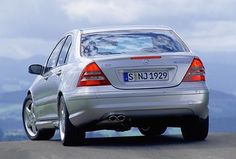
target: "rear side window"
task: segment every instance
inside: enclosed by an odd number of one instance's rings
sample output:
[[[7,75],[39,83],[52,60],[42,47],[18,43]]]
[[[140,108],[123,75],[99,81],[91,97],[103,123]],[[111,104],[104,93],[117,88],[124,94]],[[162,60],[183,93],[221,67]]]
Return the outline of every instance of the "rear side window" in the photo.
[[[58,66],[64,65],[67,61],[69,52],[70,50],[70,48],[72,44],[72,37],[69,35],[66,40],[60,54],[57,65]]]
[[[83,56],[99,56],[103,55],[122,54],[146,54],[150,53],[177,52],[187,52],[188,50],[183,43],[174,32],[170,31],[162,30],[157,31],[149,31],[127,32],[105,32],[89,34],[83,34],[81,42],[81,52]]]
[[[45,73],[49,71],[55,67],[56,67],[58,57],[60,53],[62,47],[66,39],[67,38],[62,38],[64,39],[61,39],[53,50],[48,59],[45,70]]]

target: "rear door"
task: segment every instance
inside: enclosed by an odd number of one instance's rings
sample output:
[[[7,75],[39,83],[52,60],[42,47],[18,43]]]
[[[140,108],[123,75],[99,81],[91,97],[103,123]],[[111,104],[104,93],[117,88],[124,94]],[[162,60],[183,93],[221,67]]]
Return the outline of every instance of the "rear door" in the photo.
[[[34,89],[34,94],[35,102],[37,107],[35,110],[38,117],[38,120],[47,120],[56,119],[57,117],[57,99],[58,87],[60,83],[60,79],[58,77],[58,71],[59,71],[56,65],[57,65],[58,58],[60,54],[62,48],[66,39],[66,37],[65,37],[61,39],[53,50],[48,59],[45,68],[44,73],[42,77],[38,83],[38,89]]]

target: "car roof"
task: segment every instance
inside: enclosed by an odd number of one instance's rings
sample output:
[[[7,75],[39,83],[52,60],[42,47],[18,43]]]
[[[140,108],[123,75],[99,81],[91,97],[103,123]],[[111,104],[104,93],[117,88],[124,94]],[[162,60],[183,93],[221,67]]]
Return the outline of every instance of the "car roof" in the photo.
[[[142,25],[133,25],[131,26],[117,26],[103,27],[89,28],[77,29],[77,31],[81,31],[80,32],[85,34],[88,33],[102,32],[113,31],[125,31],[130,30],[128,31],[133,30],[173,30],[169,27],[165,26],[158,26]]]

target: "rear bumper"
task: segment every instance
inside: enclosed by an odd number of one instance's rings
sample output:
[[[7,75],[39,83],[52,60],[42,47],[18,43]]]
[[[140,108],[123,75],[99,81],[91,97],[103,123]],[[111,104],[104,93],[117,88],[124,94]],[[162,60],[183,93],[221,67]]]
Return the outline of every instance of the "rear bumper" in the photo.
[[[94,122],[98,122],[103,120],[110,114],[123,114],[130,117],[135,118],[163,117],[190,116],[196,116],[205,119],[208,115],[208,102],[209,94],[207,89],[204,83],[199,83],[194,85],[189,83],[186,83],[174,88],[158,89],[134,90],[120,90],[116,89],[111,86],[104,86],[97,88],[96,92],[87,92],[83,94],[77,90],[70,92],[65,93],[64,97],[66,101],[68,111],[70,115],[69,117],[73,125],[77,126],[84,125]]]

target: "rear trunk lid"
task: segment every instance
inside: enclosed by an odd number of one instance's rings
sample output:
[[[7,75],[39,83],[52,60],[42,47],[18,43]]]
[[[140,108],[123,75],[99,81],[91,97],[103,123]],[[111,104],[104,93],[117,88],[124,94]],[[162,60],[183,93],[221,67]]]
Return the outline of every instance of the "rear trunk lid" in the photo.
[[[102,70],[110,82],[115,88],[122,89],[138,89],[161,88],[165,88],[174,87],[180,84],[186,73],[194,57],[188,53],[189,54],[165,54],[163,53],[158,56],[148,55],[143,56],[137,55],[138,56],[133,55],[115,56],[104,56],[101,58],[95,58],[93,59]]]

